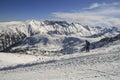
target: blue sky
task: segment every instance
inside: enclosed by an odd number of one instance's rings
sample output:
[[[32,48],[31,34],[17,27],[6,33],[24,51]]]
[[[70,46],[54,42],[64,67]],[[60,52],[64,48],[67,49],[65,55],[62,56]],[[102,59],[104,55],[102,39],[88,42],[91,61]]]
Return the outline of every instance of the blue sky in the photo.
[[[81,22],[83,24],[96,25],[101,24],[105,24],[110,25],[115,24],[120,25],[118,22],[119,22],[120,18],[120,9],[119,11],[120,5],[120,0],[0,0],[0,21],[6,21],[21,20],[25,20],[32,19],[41,20],[52,19],[65,20],[73,22]],[[105,20],[108,22],[103,21],[101,20]]]

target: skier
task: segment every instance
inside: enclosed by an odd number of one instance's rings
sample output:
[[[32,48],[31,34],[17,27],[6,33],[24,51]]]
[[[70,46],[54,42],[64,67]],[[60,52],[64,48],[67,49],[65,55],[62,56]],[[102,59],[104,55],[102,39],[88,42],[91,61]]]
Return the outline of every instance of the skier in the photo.
[[[89,52],[90,45],[90,41],[89,43],[86,39],[85,41],[86,43],[85,48],[86,52]]]

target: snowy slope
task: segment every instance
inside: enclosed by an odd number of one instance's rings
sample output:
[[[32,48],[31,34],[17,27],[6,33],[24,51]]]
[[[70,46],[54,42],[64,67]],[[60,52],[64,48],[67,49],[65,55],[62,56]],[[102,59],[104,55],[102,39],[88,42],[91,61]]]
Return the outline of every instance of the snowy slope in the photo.
[[[24,55],[19,54],[5,53],[0,53],[0,68],[14,65],[20,64],[24,64],[29,63],[35,61],[36,61],[36,57],[34,56],[28,55],[22,54]]]
[[[26,65],[24,64],[20,66],[16,67],[0,68],[0,80],[28,80],[26,79],[33,80],[69,80],[119,80],[120,78],[120,68],[119,70],[120,64],[120,40],[116,41],[107,45],[102,48],[97,49],[90,51],[92,52],[86,53],[78,53],[66,55],[60,56],[55,56],[48,59],[50,60],[43,62],[40,61],[42,60],[38,60],[35,65],[35,63],[31,64],[32,63],[28,64],[28,62]]]

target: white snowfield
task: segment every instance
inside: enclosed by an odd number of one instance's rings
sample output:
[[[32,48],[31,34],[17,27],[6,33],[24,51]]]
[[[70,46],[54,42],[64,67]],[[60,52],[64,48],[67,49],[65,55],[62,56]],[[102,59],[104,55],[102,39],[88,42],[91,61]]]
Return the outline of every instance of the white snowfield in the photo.
[[[21,54],[2,53],[0,53],[0,80],[120,80],[120,40],[105,46],[104,47],[93,50],[87,53],[86,52],[80,53],[76,53],[67,55],[55,56],[37,56]],[[12,56],[13,58],[10,57]]]

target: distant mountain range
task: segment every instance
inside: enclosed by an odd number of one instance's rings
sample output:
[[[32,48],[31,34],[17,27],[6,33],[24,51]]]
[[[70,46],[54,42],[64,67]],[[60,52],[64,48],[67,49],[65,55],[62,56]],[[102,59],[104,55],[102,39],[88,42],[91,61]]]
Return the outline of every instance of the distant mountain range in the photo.
[[[27,36],[23,39],[21,44],[17,45],[17,46],[12,48],[12,50],[24,50],[29,52],[30,51],[34,53],[38,52],[36,53],[51,53],[51,52],[56,54],[57,52],[66,53],[72,53],[80,51],[80,48],[82,48],[84,43],[84,40],[87,40],[91,42],[95,42],[100,40],[104,38],[110,37],[114,37],[119,34],[120,34],[120,29],[117,27],[111,27],[93,26],[95,27],[81,25],[80,23],[69,23],[65,21],[50,21],[48,20],[44,21],[29,20],[25,21],[18,21],[4,22],[0,22],[0,35],[2,39],[2,37],[1,35],[6,34],[7,34],[10,36],[13,34],[20,36],[20,32],[21,33]]]

